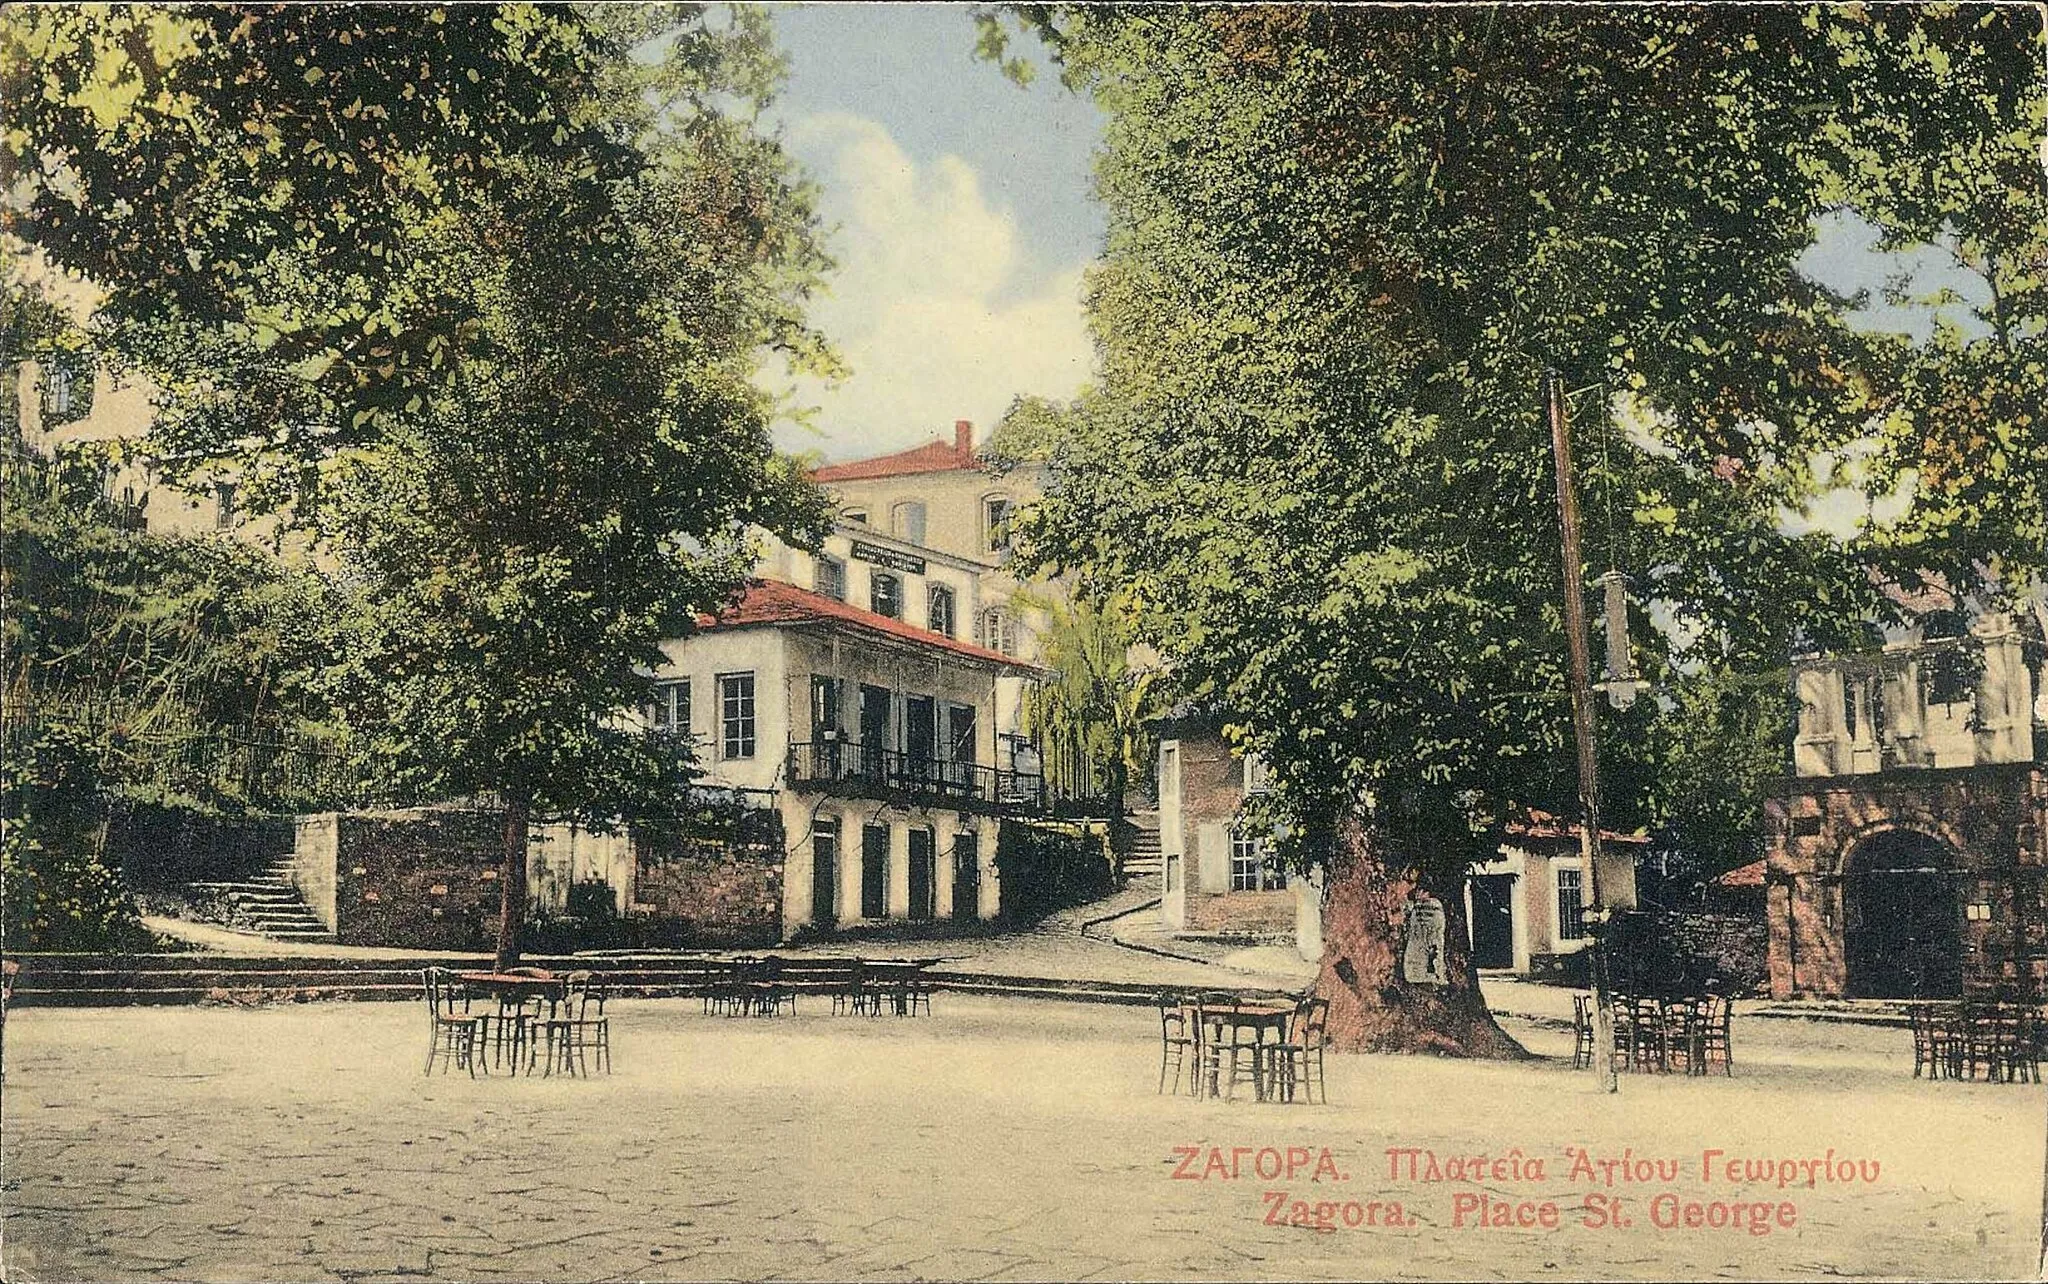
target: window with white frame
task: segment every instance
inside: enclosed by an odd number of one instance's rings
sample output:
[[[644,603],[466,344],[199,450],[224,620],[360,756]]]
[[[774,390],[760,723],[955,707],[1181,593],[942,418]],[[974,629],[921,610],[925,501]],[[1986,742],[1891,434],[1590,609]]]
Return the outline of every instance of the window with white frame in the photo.
[[[1248,752],[1243,759],[1243,791],[1247,796],[1270,791],[1270,769],[1262,758],[1257,754]]]
[[[986,608],[979,616],[981,645],[1005,655],[1017,655],[1017,632],[1014,619],[1005,608],[999,606]]]
[[[822,554],[817,557],[814,575],[814,590],[820,594],[838,599],[844,599],[846,590],[844,561]]]
[[[931,584],[928,591],[928,603],[927,626],[931,631],[950,637],[954,635],[956,627],[956,600],[954,590],[947,585]]]
[[[1578,940],[1584,936],[1584,907],[1582,895],[1582,871],[1575,867],[1559,867],[1556,872],[1558,906],[1557,921],[1559,940]]]
[[[1013,502],[1006,496],[988,496],[983,500],[985,549],[989,553],[1001,553],[1007,551],[1010,545],[1010,522],[1013,512]]]
[[[718,679],[720,703],[720,757],[726,759],[751,759],[756,751],[755,676],[750,672],[721,674]]]
[[[900,619],[903,613],[903,597],[901,580],[894,574],[878,571],[870,574],[870,608],[875,614]]]
[[[1284,887],[1284,878],[1270,862],[1270,842],[1266,837],[1232,831],[1230,843],[1230,886],[1232,891],[1257,891],[1274,890]]]
[[[71,414],[74,399],[73,392],[74,385],[72,372],[65,365],[55,361],[45,361],[43,372],[43,409],[45,414],[52,417],[65,417]]]
[[[687,679],[656,682],[650,722],[654,730],[667,734],[688,735],[692,725],[691,694],[691,682]]]

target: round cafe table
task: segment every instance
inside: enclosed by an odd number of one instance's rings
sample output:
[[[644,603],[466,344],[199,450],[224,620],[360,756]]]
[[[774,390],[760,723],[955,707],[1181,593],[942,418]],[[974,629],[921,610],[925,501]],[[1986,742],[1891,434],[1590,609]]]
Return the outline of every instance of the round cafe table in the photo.
[[[1206,1074],[1208,1096],[1234,1095],[1237,1052],[1247,1052],[1251,1057],[1255,1095],[1259,1101],[1267,1100],[1272,1086],[1267,1081],[1265,1050],[1285,1040],[1287,1027],[1297,1009],[1291,1004],[1252,1002],[1230,1007],[1203,1005],[1200,1010],[1206,1067],[1198,1067],[1198,1074]],[[1218,1085],[1222,1054],[1226,1051],[1232,1053],[1232,1081],[1227,1085]],[[1267,1030],[1275,1032],[1271,1044],[1264,1039]]]
[[[486,993],[497,1000],[497,1013],[484,1015],[486,1023],[496,1028],[491,1037],[493,1064],[504,1065],[509,1042],[511,1067],[517,1070],[523,1059],[531,1069],[532,1052],[527,1007],[529,1000],[539,1000],[552,1006],[561,994],[562,980],[553,973],[538,968],[525,972],[476,971],[457,974],[459,979],[472,989]]]

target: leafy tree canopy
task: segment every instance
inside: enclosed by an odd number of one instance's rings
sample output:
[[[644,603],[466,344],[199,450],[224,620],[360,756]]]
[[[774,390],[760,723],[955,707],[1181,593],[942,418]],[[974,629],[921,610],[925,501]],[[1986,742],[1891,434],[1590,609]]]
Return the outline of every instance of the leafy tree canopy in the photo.
[[[1040,558],[1131,593],[1148,636],[1187,679],[1238,713],[1245,738],[1276,764],[1283,808],[1325,822],[1363,796],[1478,800],[1494,816],[1509,800],[1570,810],[1571,778],[1551,454],[1538,389],[1548,366],[1573,390],[1590,563],[1628,571],[1639,606],[1635,637],[1647,676],[1781,666],[1791,647],[1852,641],[1858,622],[1887,611],[1857,552],[1824,535],[1787,535],[1784,520],[1818,493],[1817,457],[1929,410],[1904,373],[1958,366],[1847,322],[1849,304],[1796,270],[1821,214],[1852,207],[1903,239],[1968,203],[1980,187],[1935,172],[2004,175],[2006,206],[1990,223],[2041,227],[2042,181],[2013,165],[2039,113],[2033,16],[2011,8],[1277,9],[1136,10],[1065,6],[1024,12],[1110,117],[1097,178],[1111,230],[1088,297],[1103,378],[1083,400],[1050,496],[1024,537]],[[1452,841],[1417,855],[1459,867],[1471,847]],[[1978,130],[1948,114],[1970,92]],[[2031,322],[2007,327],[2023,349]]]

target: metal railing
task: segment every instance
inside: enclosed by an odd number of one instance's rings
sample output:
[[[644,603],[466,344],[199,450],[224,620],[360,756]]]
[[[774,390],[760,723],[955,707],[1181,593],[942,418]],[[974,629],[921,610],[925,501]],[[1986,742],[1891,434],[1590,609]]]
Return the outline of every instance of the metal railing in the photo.
[[[865,746],[848,740],[791,742],[786,778],[792,787],[822,787],[830,791],[885,798],[901,794],[984,810],[1013,810],[1037,813],[1046,810],[1047,796],[1043,775],[1005,770],[973,762],[942,759]]]

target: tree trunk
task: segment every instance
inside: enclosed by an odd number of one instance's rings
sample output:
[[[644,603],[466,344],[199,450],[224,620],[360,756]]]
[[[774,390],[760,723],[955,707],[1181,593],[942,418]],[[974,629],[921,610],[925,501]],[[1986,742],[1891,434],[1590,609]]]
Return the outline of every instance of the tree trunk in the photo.
[[[520,959],[519,934],[524,922],[527,899],[527,857],[529,814],[529,802],[524,797],[508,799],[505,813],[499,877],[501,897],[495,967],[500,972],[518,964]]]
[[[1325,881],[1323,917],[1324,949],[1315,993],[1330,1000],[1329,1033],[1333,1049],[1356,1052],[1426,1052],[1445,1056],[1517,1059],[1530,1055],[1494,1022],[1480,993],[1467,936],[1462,863],[1441,860],[1417,869],[1388,869],[1363,823],[1347,821]],[[1404,927],[1413,896],[1427,892],[1441,903],[1445,915],[1444,984],[1418,984],[1403,980]]]

